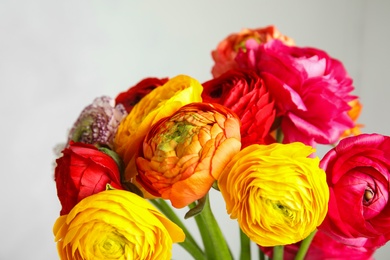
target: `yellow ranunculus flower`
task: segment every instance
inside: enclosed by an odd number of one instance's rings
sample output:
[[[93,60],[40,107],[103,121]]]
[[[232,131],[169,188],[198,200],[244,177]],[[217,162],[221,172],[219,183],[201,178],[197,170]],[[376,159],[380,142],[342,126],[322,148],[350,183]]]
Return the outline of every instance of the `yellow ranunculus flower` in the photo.
[[[126,165],[125,174],[125,180],[129,182],[133,182],[136,175],[135,155],[141,144],[143,139],[153,124],[164,117],[170,116],[181,107],[189,103],[202,101],[201,95],[203,88],[201,84],[196,80],[188,76],[180,75],[171,79],[162,86],[158,87],[142,98],[140,102],[136,104],[127,117],[120,123],[114,142],[115,150],[121,157]]]
[[[230,217],[237,220],[243,232],[253,241],[262,246],[272,246],[289,244],[297,242],[305,238],[321,224],[327,212],[329,196],[329,191],[326,181],[325,173],[319,166],[319,159],[307,157],[315,151],[312,147],[299,143],[291,143],[289,144],[255,145],[251,145],[240,151],[227,166],[222,173],[218,182],[219,187],[226,203],[227,211]]]
[[[86,259],[96,260],[103,259],[137,259],[141,260],[152,259],[170,259],[171,253],[172,243],[184,241],[185,236],[182,230],[175,224],[169,220],[158,211],[146,200],[130,192],[121,190],[108,190],[89,196],[81,201],[71,210],[69,214],[60,216],[54,224],[53,231],[57,245],[58,252],[61,259]]]

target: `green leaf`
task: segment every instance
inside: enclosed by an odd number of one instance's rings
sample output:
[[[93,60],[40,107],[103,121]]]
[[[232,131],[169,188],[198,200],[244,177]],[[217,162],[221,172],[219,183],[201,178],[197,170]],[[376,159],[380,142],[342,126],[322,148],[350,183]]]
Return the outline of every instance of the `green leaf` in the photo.
[[[197,204],[186,213],[184,218],[187,219],[191,217],[193,217],[201,213],[203,209],[206,202],[206,197],[202,197],[204,198],[199,199]]]

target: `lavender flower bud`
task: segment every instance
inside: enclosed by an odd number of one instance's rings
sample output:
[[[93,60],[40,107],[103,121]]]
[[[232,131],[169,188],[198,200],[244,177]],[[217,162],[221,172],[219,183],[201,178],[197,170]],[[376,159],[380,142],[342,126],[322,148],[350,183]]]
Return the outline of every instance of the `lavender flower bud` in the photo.
[[[87,106],[81,113],[79,117],[74,124],[69,134],[68,141],[72,140],[76,142],[81,142],[91,144],[107,145],[108,147],[113,148],[113,141],[118,127],[121,121],[127,114],[126,110],[122,104],[115,105],[115,100],[103,95],[102,97],[96,98],[91,105]]]

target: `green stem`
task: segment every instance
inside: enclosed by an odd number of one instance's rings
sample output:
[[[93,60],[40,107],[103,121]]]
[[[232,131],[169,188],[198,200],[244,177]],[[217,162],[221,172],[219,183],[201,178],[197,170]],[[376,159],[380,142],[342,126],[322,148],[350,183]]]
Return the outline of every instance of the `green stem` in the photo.
[[[250,240],[246,234],[240,229],[240,243],[241,247],[240,254],[240,260],[249,260],[251,259],[251,255]]]
[[[283,260],[284,246],[274,246],[273,251],[273,258],[271,259],[276,260]]]
[[[229,248],[220,228],[218,223],[213,214],[211,209],[209,199],[207,194],[206,201],[202,212],[194,217],[197,224],[205,247],[206,259],[215,260],[226,260],[233,259]]]
[[[266,259],[265,256],[264,252],[259,248],[261,247],[258,247],[259,253],[259,260],[265,260]]]
[[[312,241],[317,231],[318,230],[314,230],[309,236],[303,240],[302,241],[299,249],[295,258],[293,259],[298,260],[302,260],[304,259]]]
[[[175,223],[182,229],[186,236],[185,241],[178,244],[181,246],[195,259],[198,260],[202,260],[205,258],[205,254],[184,224],[177,215],[172,208],[165,200],[161,199],[152,199],[151,202],[154,205],[165,215],[172,221]]]
[[[284,135],[281,129],[281,127],[278,127],[276,131],[276,142],[278,143],[282,143],[284,138]]]

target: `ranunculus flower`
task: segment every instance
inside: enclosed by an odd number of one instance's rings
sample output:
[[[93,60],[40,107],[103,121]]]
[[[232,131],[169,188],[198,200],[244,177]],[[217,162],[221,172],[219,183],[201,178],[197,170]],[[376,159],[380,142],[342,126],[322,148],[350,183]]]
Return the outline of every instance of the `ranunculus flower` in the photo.
[[[106,189],[106,185],[109,184],[114,188],[121,189],[120,175],[118,167],[115,161],[108,155],[98,150],[95,146],[88,144],[71,142],[68,147],[62,151],[63,156],[56,160],[55,179],[58,197],[61,203],[62,207],[60,215],[68,214],[71,209],[80,201],[84,198],[91,195],[102,191]]]
[[[248,39],[252,39],[256,40],[259,44],[265,43],[273,39],[278,39],[288,45],[294,45],[294,40],[282,34],[275,26],[271,25],[266,27],[261,28],[251,29],[246,28],[241,30],[239,33],[235,33],[231,34],[219,43],[216,49],[212,51],[212,57],[215,63],[212,69],[212,73],[214,77],[218,77],[225,72],[231,69],[237,68],[237,65],[234,60],[237,54],[240,49],[245,49],[245,43]]]
[[[172,243],[184,241],[185,237],[184,232],[175,224],[168,219],[158,211],[146,200],[131,192],[120,190],[106,190],[82,200],[66,215],[60,216],[55,223],[53,229],[58,252],[61,259],[77,260],[96,259],[153,260],[170,259],[171,255]]]
[[[373,255],[376,250],[369,250],[363,247],[356,247],[348,246],[337,241],[333,239],[327,235],[323,232],[317,231],[314,238],[311,243],[306,255],[304,259],[307,260],[331,259],[338,260],[336,259],[361,260],[374,260]],[[298,243],[284,246],[283,260],[294,260],[299,248],[301,244],[300,242]],[[273,247],[260,247],[263,252],[268,256],[272,258],[273,254]]]
[[[359,101],[359,99],[356,99],[351,101],[350,100],[349,104],[351,107],[351,108],[348,112],[348,116],[351,118],[354,123],[354,127],[345,131],[341,137],[343,138],[346,137],[356,135],[354,136],[361,134],[361,130],[360,129],[365,126],[356,122],[360,115],[363,106],[362,105]]]
[[[144,188],[154,196],[169,199],[174,207],[181,208],[205,196],[220,173],[234,155],[239,152],[241,147],[240,138],[240,122],[236,115],[226,108],[219,104],[197,103],[192,103],[181,108],[171,116],[165,118],[154,124],[146,136],[136,162],[138,171],[137,180]]]
[[[91,144],[100,144],[109,146],[111,149],[113,146],[113,140],[121,120],[128,114],[122,104],[115,105],[115,101],[109,97],[104,96],[95,99],[92,104],[88,106],[83,110],[70,131],[69,136],[69,141],[81,142]]]
[[[250,70],[236,69],[227,72],[218,77],[208,81],[202,84],[204,88],[202,95],[203,102],[218,103],[227,107],[237,114],[241,121],[241,138],[242,146],[245,147],[251,144],[268,144],[275,141],[271,138],[270,131],[272,125],[275,119],[275,112],[274,103],[268,92],[268,90],[263,81],[254,71]]]
[[[129,88],[127,91],[119,93],[115,100],[116,104],[122,104],[125,108],[128,114],[132,110],[135,105],[146,95],[150,92],[157,87],[161,86],[167,82],[169,78],[160,78],[150,77],[142,80],[135,85]]]
[[[281,121],[281,128],[284,135],[283,143],[289,143],[297,141],[313,146],[317,143],[330,144],[337,142],[344,131],[353,127],[353,122],[347,113],[351,108],[347,103],[356,98],[350,94],[353,89],[352,82],[341,62],[332,58],[326,52],[312,48],[304,48],[293,46],[288,46],[277,40],[273,40],[264,44],[259,44],[253,40],[247,40],[246,45],[246,51],[241,51],[237,54],[236,61],[240,67],[252,69],[261,75],[270,93],[274,99],[277,109],[277,115]]]
[[[390,209],[389,196],[390,184],[389,180],[390,176],[390,137],[377,134],[363,134],[358,136],[348,137],[340,141],[338,145],[327,153],[321,161],[321,167],[327,172],[327,180],[330,190],[329,211],[320,229],[339,241],[348,245],[359,246],[363,246],[369,248],[375,248],[381,246],[390,239]]]
[[[319,159],[310,157],[315,150],[311,147],[298,143],[284,144],[277,143],[269,145],[250,145],[236,154],[221,174],[218,181],[218,185],[225,201],[227,212],[231,218],[237,220],[242,231],[253,241],[262,246],[272,246],[290,244],[300,241],[305,238],[319,226],[326,215],[329,196],[325,173],[319,166]]]
[[[153,124],[162,118],[170,116],[180,108],[185,105],[194,102],[202,102],[201,93],[203,89],[202,85],[196,80],[188,76],[180,75],[171,79],[161,87],[156,88],[137,103],[127,117],[121,122],[114,140],[115,147],[114,149],[124,161],[126,167],[124,179],[128,182],[133,182],[137,173],[135,161],[136,154],[143,139]]]

